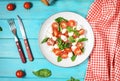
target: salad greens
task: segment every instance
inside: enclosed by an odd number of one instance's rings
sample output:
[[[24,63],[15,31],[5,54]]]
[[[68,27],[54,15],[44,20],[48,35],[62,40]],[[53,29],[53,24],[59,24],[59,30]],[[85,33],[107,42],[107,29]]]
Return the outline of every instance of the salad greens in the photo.
[[[34,71],[32,72],[34,75],[39,77],[46,78],[50,76],[51,76],[52,73],[51,72],[49,69],[41,69],[37,71]]]
[[[62,49],[69,48],[70,47],[70,43],[67,43],[63,42],[61,38],[58,38],[57,40],[59,49],[64,50]]]
[[[52,33],[51,33],[52,35],[47,37],[43,39],[41,43],[43,43],[47,42],[48,47],[49,46],[52,46],[51,51],[52,49],[52,51],[57,57],[57,62],[61,62],[64,59],[70,58],[72,62],[75,61],[76,58],[84,52],[84,41],[87,41],[88,39],[84,37],[82,38],[81,39],[82,35],[85,35],[84,30],[85,32],[84,28],[78,27],[81,25],[77,25],[78,23],[74,20],[72,19],[68,20],[62,17],[57,17],[51,25],[50,27],[52,27]],[[73,78],[74,80],[73,76],[72,79],[71,77],[72,81],[74,81]],[[49,40],[50,39],[52,40]],[[74,54],[71,54],[72,53]]]
[[[74,32],[73,28],[69,26],[67,28],[68,33],[69,32]]]
[[[58,55],[57,62],[63,61],[61,60],[63,59],[59,56]]]
[[[74,79],[76,78],[72,77],[68,80],[66,81],[81,81],[78,79]]]
[[[75,39],[71,36],[69,38],[68,36],[68,40],[72,43],[75,42]]]
[[[72,61],[75,61],[76,57],[78,56],[73,54],[73,56],[71,58]]]
[[[60,24],[61,21],[69,21],[67,20],[62,17],[59,17],[55,19],[56,22]]]
[[[50,38],[47,37],[43,39],[41,43],[43,43],[48,42],[46,41]]]
[[[89,39],[85,38],[81,38],[77,41],[80,42],[87,41]]]
[[[73,28],[69,26],[68,25],[67,30],[69,33],[72,32],[77,36],[79,36],[80,35],[78,31],[77,32],[76,28]]]

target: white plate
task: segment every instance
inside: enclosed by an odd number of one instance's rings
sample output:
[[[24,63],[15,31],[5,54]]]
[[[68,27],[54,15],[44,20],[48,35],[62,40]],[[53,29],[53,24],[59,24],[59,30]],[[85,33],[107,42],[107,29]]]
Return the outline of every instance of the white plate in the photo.
[[[39,34],[39,42],[40,50],[41,50],[43,55],[47,58],[47,60],[54,64],[58,66],[65,67],[70,67],[75,66],[81,63],[85,60],[87,59],[91,52],[93,48],[94,44],[94,35],[92,29],[90,25],[83,17],[78,14],[71,12],[60,12],[62,13],[58,13],[52,16],[45,21],[42,26]],[[47,33],[48,33],[51,28],[51,24],[55,21],[55,19],[59,17],[62,17],[69,20],[69,19],[73,19],[73,20],[77,21],[77,25],[81,25],[87,32],[86,34],[86,38],[88,38],[88,41],[85,42],[85,49],[84,54],[77,56],[76,60],[73,62],[72,62],[70,58],[66,59],[64,59],[60,62],[57,62],[57,58],[50,49],[49,45],[48,47],[46,43],[42,44],[41,45],[41,41],[45,38]]]

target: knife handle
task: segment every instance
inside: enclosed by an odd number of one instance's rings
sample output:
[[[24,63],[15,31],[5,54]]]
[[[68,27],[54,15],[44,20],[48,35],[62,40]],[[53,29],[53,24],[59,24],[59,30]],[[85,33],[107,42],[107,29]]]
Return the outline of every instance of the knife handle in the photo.
[[[18,49],[19,54],[22,62],[25,63],[26,63],[26,59],[22,49],[21,47],[21,43],[20,45],[19,41],[16,41],[16,45]]]
[[[33,61],[33,56],[30,49],[29,44],[27,39],[24,39],[24,42],[28,56],[29,60],[32,61]]]

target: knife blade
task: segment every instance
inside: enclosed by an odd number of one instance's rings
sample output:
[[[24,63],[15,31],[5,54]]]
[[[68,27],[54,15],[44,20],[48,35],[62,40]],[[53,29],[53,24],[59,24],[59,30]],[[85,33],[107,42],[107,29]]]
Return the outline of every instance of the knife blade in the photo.
[[[17,17],[20,29],[22,36],[24,40],[25,47],[28,55],[28,59],[31,61],[33,61],[33,55],[32,55],[30,47],[27,39],[24,27],[24,25],[21,18],[19,18],[21,17],[17,15]]]

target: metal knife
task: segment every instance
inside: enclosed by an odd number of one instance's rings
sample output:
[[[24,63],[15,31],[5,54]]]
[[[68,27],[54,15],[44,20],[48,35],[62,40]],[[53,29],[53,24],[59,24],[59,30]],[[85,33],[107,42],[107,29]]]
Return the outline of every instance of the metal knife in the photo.
[[[32,55],[30,47],[27,39],[24,27],[22,20],[20,17],[20,16],[17,15],[17,17],[20,29],[22,36],[24,40],[24,42],[28,56],[28,59],[31,61],[33,61],[33,55]]]

